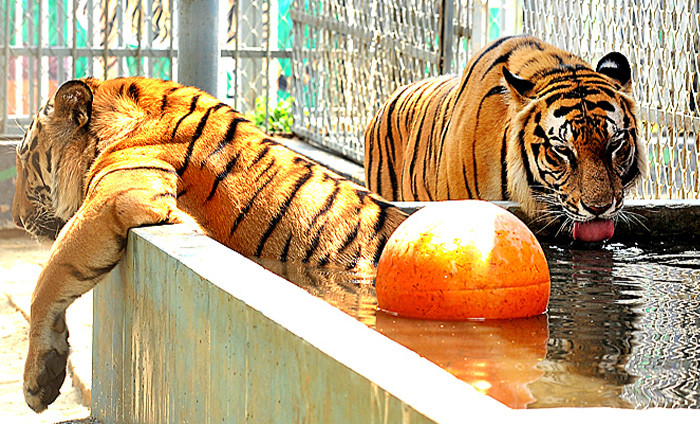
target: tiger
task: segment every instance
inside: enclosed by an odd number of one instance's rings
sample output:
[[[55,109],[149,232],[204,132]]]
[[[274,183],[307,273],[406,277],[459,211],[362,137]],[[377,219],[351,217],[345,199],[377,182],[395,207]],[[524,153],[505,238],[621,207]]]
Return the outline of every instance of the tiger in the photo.
[[[256,127],[240,113],[201,90],[169,81],[136,77],[103,80],[88,78],[65,82],[35,116],[17,150],[17,173],[13,212],[14,223],[38,237],[55,238],[48,259],[38,279],[31,301],[29,343],[24,372],[23,390],[26,402],[36,412],[43,411],[56,399],[65,376],[69,348],[65,312],[69,304],[92,288],[123,259],[129,228],[161,224],[187,224],[244,255],[254,258],[304,264],[322,269],[336,269],[371,276],[387,240],[407,214],[372,192],[291,150]]]
[[[632,96],[631,69],[627,58],[619,52],[611,52],[600,59],[595,70],[580,58],[532,36],[521,35],[501,38],[485,46],[471,58],[460,77],[453,75],[438,76],[402,86],[379,108],[366,127],[364,167],[366,187],[391,201],[434,201],[456,199],[508,200],[518,202],[525,215],[538,225],[560,222],[558,234],[566,234],[585,242],[599,242],[612,238],[617,218],[634,219],[621,213],[624,197],[647,173],[645,148],[638,136],[637,106]]]

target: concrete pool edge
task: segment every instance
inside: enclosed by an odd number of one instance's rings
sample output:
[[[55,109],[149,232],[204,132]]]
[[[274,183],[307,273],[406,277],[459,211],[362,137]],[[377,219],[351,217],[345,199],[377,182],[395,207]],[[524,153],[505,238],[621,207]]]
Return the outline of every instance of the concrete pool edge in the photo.
[[[239,421],[262,422],[461,422],[468,418],[491,418],[495,414],[528,421],[577,417],[618,416],[649,422],[661,419],[697,420],[700,415],[694,410],[652,410],[638,411],[603,408],[584,408],[513,411],[467,385],[442,369],[317,298],[218,243],[183,226],[141,228],[131,232],[126,259],[94,293],[92,414],[105,422],[132,422]],[[226,320],[210,320],[215,316],[226,316]]]
[[[170,422],[239,421],[245,417],[256,422],[394,422],[409,419],[413,422],[457,422],[449,417],[465,416],[467,406],[477,402],[487,411],[508,410],[502,404],[479,394],[473,388],[416,354],[374,331],[326,303],[207,237],[196,234],[183,226],[145,228],[132,231],[125,260],[94,293],[92,414],[104,422]],[[231,318],[219,323],[209,322],[207,318],[216,314],[211,306],[218,310],[232,309]],[[204,369],[209,366],[229,368],[229,378],[214,381],[215,372]],[[227,330],[238,343],[222,341]],[[288,390],[268,387],[267,378]],[[221,389],[232,384],[234,393],[221,394]],[[282,345],[264,348],[267,339]],[[148,276],[149,283],[144,285],[139,274]],[[143,338],[147,333],[156,337],[156,342]],[[167,380],[167,387],[160,387],[154,382]],[[210,356],[220,359],[204,366]],[[287,373],[290,381],[276,381]],[[225,333],[215,335],[220,323]],[[167,287],[156,288],[162,281],[168,281]],[[183,331],[188,334],[189,341],[181,339]],[[427,384],[415,385],[417,380]]]

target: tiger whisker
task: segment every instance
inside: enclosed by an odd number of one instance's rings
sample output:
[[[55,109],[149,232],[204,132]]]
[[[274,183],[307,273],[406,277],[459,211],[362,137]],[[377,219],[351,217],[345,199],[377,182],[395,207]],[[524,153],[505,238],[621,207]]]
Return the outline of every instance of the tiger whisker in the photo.
[[[555,237],[557,237],[565,230],[568,232],[570,232],[575,222],[574,220],[567,216],[566,218],[558,230],[555,235]]]
[[[644,224],[645,217],[637,213],[629,211],[621,211],[616,218],[619,218],[621,221],[630,226],[634,225],[638,225],[642,227],[647,231],[650,231],[648,227]]]
[[[18,120],[15,116],[14,121],[17,126],[21,131],[23,135],[26,135],[26,131],[24,127],[20,124],[19,120]]]

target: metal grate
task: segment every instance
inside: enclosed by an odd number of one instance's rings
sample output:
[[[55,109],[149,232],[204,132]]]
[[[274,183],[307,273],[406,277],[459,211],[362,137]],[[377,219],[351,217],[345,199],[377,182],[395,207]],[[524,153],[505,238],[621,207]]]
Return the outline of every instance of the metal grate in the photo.
[[[373,112],[401,82],[416,80],[436,73],[439,57],[440,1],[375,2],[370,0],[324,1],[297,0],[291,15],[294,24],[293,71],[295,102],[293,113],[295,120],[293,131],[316,143],[330,148],[334,151],[358,162],[362,161],[363,143],[361,135]]]
[[[359,163],[363,161],[364,150],[363,131],[374,113],[392,92],[404,84],[444,73],[460,72],[471,54],[490,40],[515,32],[521,15],[517,0],[482,1],[478,0],[405,0],[401,2],[377,2],[366,0],[323,0],[319,1],[297,0],[292,11],[295,42],[293,46],[294,67],[293,76],[296,100],[293,112],[295,120],[293,131],[314,143],[325,147]]]
[[[31,117],[63,81],[90,75],[105,78],[127,75],[143,75],[172,78],[175,53],[173,46],[173,3],[168,0],[148,1],[106,0],[59,0],[17,1],[2,0],[0,18],[0,116],[0,134],[6,137],[20,135]]]
[[[66,80],[88,76],[103,78],[133,75],[141,75],[167,79],[177,79],[177,0],[0,0],[0,136],[7,138],[18,137],[40,105]],[[225,98],[236,108],[244,112],[250,111],[253,119],[256,111],[263,128],[270,129],[267,118],[281,102],[288,99],[291,70],[291,21],[289,17],[290,0],[226,0],[220,2],[221,30],[220,97]]]
[[[279,119],[275,118],[276,113],[287,113],[290,96],[292,29],[290,14],[292,0],[228,0],[228,9],[225,13],[227,34],[223,41],[222,58],[218,68],[223,71],[226,85],[225,97],[230,100],[233,107],[247,114],[261,127],[269,131],[291,130],[277,125]]]

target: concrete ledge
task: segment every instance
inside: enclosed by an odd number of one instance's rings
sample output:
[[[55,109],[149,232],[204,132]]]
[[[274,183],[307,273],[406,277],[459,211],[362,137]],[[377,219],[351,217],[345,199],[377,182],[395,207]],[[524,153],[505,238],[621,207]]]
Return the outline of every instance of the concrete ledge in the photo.
[[[183,226],[141,228],[131,231],[125,260],[111,273],[110,278],[94,290],[92,415],[105,423],[150,422],[368,423],[375,422],[447,423],[507,410],[503,405],[478,393],[475,389],[423,358],[378,333],[312,295],[203,235],[194,234]]]

